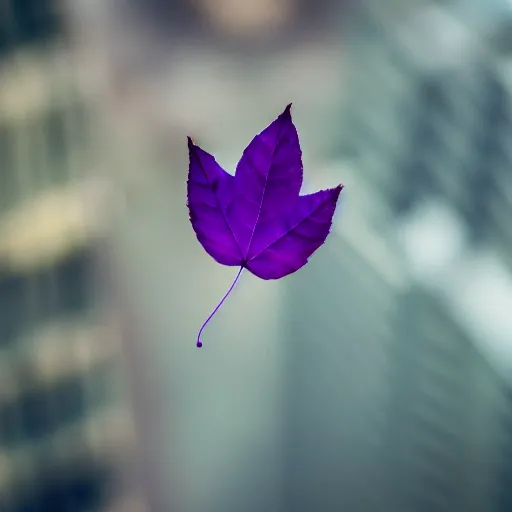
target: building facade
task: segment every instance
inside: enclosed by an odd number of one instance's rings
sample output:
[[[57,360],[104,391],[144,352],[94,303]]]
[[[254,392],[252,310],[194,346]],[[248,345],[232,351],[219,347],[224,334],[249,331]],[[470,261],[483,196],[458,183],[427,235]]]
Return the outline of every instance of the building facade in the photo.
[[[472,279],[458,270],[481,251],[491,251],[510,271],[511,156],[508,142],[512,117],[506,53],[496,43],[504,27],[492,13],[491,3],[472,2],[473,18],[464,15],[465,3],[395,2],[361,2],[354,9],[353,23],[347,38],[347,61],[337,157],[359,172],[357,181],[340,166],[340,177],[347,180],[346,192],[357,214],[340,219],[338,242],[331,238],[322,257],[326,263],[311,264],[290,288],[293,323],[289,335],[289,496],[294,510],[311,510],[315,504],[322,510],[475,511],[502,510],[508,493],[501,479],[503,445],[510,435],[501,418],[511,412],[505,394],[507,374],[493,364],[496,326],[474,330],[469,314],[457,306],[463,292],[454,281]],[[430,238],[415,224],[412,250],[405,245],[399,226],[416,215],[431,201],[443,205],[444,217],[435,209],[434,234]],[[368,231],[376,238],[385,238],[392,258],[375,257],[377,245],[368,243]],[[403,284],[376,278],[389,269],[392,259]],[[462,241],[457,248],[442,240],[460,237]],[[491,289],[487,302],[497,300]],[[361,248],[355,254],[350,245]],[[500,336],[506,340],[506,326]],[[349,226],[357,223],[366,230]],[[451,218],[455,228],[448,230]]]
[[[112,489],[116,486],[117,466],[128,460],[133,434],[119,365],[120,345],[119,335],[99,308],[93,271],[102,223],[94,212],[94,187],[88,179],[93,165],[87,103],[77,88],[61,42],[62,33],[57,2],[7,1],[0,2],[0,216],[0,509],[7,512],[36,511],[68,512],[117,510]]]
[[[510,436],[501,418],[510,414],[510,403],[506,399],[507,376],[505,351],[500,352],[498,340],[511,340],[511,328],[486,319],[483,305],[476,320],[459,303],[470,303],[471,288],[459,285],[478,276],[459,270],[482,253],[491,252],[509,274],[512,251],[509,217],[512,212],[509,137],[512,122],[508,52],[503,33],[508,9],[497,2],[471,2],[471,17],[467,2],[397,2],[361,2],[355,13],[347,45],[348,60],[338,154],[361,173],[361,182],[380,196],[369,222],[396,250],[407,285],[394,296],[394,320],[386,350],[388,378],[383,385],[389,399],[382,431],[380,455],[373,454],[383,461],[382,503],[374,510],[420,511],[467,510],[500,510],[508,494],[502,480],[502,444]],[[400,226],[423,211],[430,202],[441,205],[447,216],[436,210],[429,233],[423,230],[424,225],[413,223],[413,248],[405,246]],[[333,317],[360,315],[351,300],[343,298],[343,279],[339,279],[340,296]],[[497,309],[500,292],[491,288],[483,302]],[[492,268],[480,268],[479,280],[491,280]],[[347,389],[359,386],[355,376]],[[371,359],[372,349],[359,357]],[[460,244],[449,244],[460,237]],[[371,314],[363,320],[373,322]]]

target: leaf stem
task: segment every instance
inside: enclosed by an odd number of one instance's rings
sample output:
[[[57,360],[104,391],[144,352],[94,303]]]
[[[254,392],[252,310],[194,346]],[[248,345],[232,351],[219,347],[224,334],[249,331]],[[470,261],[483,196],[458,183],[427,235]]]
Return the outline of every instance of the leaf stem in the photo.
[[[239,279],[244,267],[241,266],[235,278],[230,287],[226,293],[220,301],[212,312],[205,321],[199,331],[197,338],[196,346],[200,349],[203,345],[200,338],[203,331],[206,326],[220,308],[224,302],[230,294],[234,288]]]

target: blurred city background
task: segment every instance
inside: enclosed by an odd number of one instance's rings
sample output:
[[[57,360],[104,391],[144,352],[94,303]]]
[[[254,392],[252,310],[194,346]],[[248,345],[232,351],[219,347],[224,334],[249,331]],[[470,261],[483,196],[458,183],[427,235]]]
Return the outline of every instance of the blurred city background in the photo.
[[[0,512],[512,512],[512,143],[512,2],[505,0],[0,0]],[[198,244],[189,223],[184,190],[188,165],[187,134],[232,172],[245,145],[290,103],[302,143],[306,192],[345,183],[333,233],[303,270],[278,282],[262,282],[248,273],[203,334],[204,349],[195,349],[196,331],[233,280],[237,269],[218,266]]]

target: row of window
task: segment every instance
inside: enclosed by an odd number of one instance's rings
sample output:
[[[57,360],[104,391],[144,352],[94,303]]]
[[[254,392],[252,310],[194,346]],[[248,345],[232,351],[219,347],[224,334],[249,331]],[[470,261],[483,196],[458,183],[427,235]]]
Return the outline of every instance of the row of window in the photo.
[[[41,269],[32,274],[0,274],[0,343],[6,345],[15,341],[36,325],[44,324],[54,319],[70,316],[87,309],[92,305],[91,268],[92,249],[87,249],[74,254],[53,267]]]
[[[512,131],[512,103],[509,91],[486,62],[475,60],[459,70],[440,73],[433,77],[417,63],[397,36],[392,22],[372,12],[362,11],[357,21],[357,29],[349,47],[353,63],[347,77],[347,107],[350,124],[347,128],[346,142],[342,146],[357,157],[361,172],[368,172],[381,189],[385,190],[391,182],[390,199],[394,210],[399,214],[407,212],[419,201],[430,194],[446,196],[455,203],[466,221],[474,241],[485,241],[489,233],[497,230],[498,236],[506,236],[496,217],[496,211],[503,210],[503,217],[507,216],[508,201],[503,192],[503,180],[509,179],[512,156],[509,141]],[[390,133],[399,134],[399,139]]]
[[[86,416],[91,410],[105,403],[110,391],[110,366],[92,369],[87,375],[73,375],[53,383],[48,386],[40,386],[25,390],[15,401],[0,404],[0,445],[7,449],[23,448],[29,444],[53,435],[61,428],[70,425]]]
[[[2,165],[0,169],[0,213],[12,210],[17,204],[43,189],[66,183],[73,172],[78,172],[74,161],[79,158],[81,168],[87,164],[87,159],[86,110],[82,104],[77,103],[72,105],[47,107],[43,113],[35,119],[28,120],[21,126],[6,123],[0,124],[0,153],[2,157]],[[30,147],[22,147],[21,143],[29,141]],[[68,131],[71,122],[73,126],[73,132]]]
[[[424,105],[417,113],[415,127],[402,163],[398,168],[397,188],[394,205],[398,212],[407,211],[414,203],[431,194],[449,195],[451,201],[455,202],[476,241],[485,239],[488,231],[493,229],[496,223],[491,210],[491,205],[502,204],[503,216],[507,215],[507,198],[502,196],[499,175],[512,165],[512,158],[499,136],[499,128],[503,118],[494,114],[506,110],[502,102],[509,102],[508,96],[490,94],[487,108],[482,111],[476,125],[461,124],[458,119],[452,119],[453,129],[466,135],[465,152],[457,155],[458,150],[442,132],[443,125],[436,121],[435,105],[429,102],[429,94],[419,103]],[[450,181],[457,181],[457,187],[446,188]],[[512,114],[506,119],[512,121]]]
[[[101,464],[90,462],[79,466],[73,465],[71,469],[66,467],[55,467],[55,464],[50,463],[45,466],[43,471],[34,478],[34,482],[27,488],[17,490],[14,499],[4,505],[0,502],[0,510],[7,512],[88,512],[101,510],[108,496],[108,491],[113,477],[111,468]]]

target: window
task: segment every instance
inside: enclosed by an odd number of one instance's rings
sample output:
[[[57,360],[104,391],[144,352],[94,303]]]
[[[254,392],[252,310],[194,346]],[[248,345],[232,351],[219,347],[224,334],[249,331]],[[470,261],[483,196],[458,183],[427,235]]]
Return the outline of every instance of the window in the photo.
[[[2,159],[2,163],[0,167],[0,212],[9,211],[16,202],[18,194],[17,177],[15,167],[15,135],[12,128],[4,124],[0,124],[0,154]]]
[[[88,464],[77,464],[74,460],[69,467],[55,467],[55,465],[41,463],[41,472],[27,489],[22,489],[18,496],[17,503],[13,508],[13,512],[87,512],[91,510],[97,510],[104,502],[110,479],[110,472],[104,467]]]
[[[15,35],[15,40],[17,44],[30,44],[45,40],[55,35],[59,29],[59,21],[57,13],[57,2],[48,0],[43,2],[39,0],[8,0],[3,8],[8,10],[8,15],[7,17],[12,25],[11,29]]]

